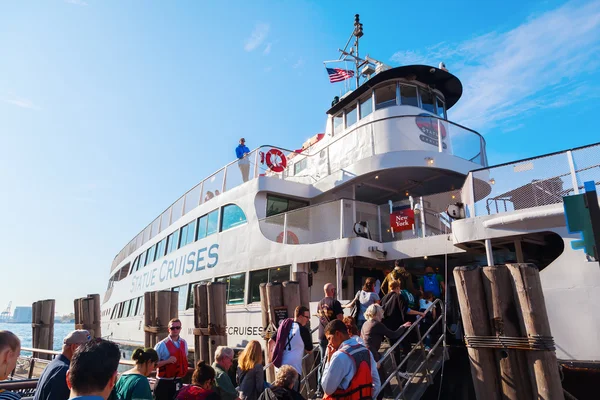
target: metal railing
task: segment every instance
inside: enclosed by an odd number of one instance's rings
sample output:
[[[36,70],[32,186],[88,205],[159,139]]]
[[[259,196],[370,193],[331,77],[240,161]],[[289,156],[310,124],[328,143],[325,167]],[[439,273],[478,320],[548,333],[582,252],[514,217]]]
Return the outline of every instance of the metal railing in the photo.
[[[356,162],[374,155],[397,151],[423,150],[423,146],[431,146],[435,151],[447,153],[483,166],[487,165],[485,141],[481,135],[475,131],[447,120],[431,115],[398,115],[378,119],[361,124],[343,135],[335,136],[325,147],[317,144],[302,150],[297,151],[265,145],[251,151],[244,161],[248,166],[247,181],[263,176],[270,176],[301,183],[312,184]],[[111,273],[125,259],[139,248],[193,209],[219,195],[244,183],[243,171],[240,167],[240,160],[236,159],[208,177],[195,186],[178,199],[153,221],[149,224],[120,251],[112,262]],[[415,145],[409,141],[391,141],[389,136],[379,139],[385,132],[388,136],[390,129],[409,130],[416,130],[421,133],[419,144]],[[286,156],[287,165],[281,174],[271,171],[267,165],[266,155],[273,149]],[[390,128],[392,121],[395,125]]]
[[[475,216],[490,215],[547,205],[563,203],[563,196],[581,193],[585,181],[594,181],[596,186],[600,186],[600,143],[591,145],[550,154],[521,160],[492,167],[476,170],[470,173],[473,178],[465,183],[471,186],[469,189],[473,194],[469,202]]]
[[[395,400],[400,399],[405,393],[415,378],[424,368],[427,375],[431,378],[431,372],[429,369],[428,362],[435,353],[439,346],[444,342],[446,325],[445,321],[444,307],[441,299],[437,299],[426,309],[425,313],[431,312],[439,303],[441,311],[432,323],[428,330],[422,334],[419,328],[420,322],[425,318],[418,316],[416,320],[406,331],[384,354],[377,364],[378,368],[383,368],[387,361],[391,361],[393,369],[381,384],[380,389],[373,397],[374,398],[387,387],[391,387],[392,380],[396,378],[399,389],[399,393],[395,396]],[[408,353],[403,358],[399,365],[395,359],[395,353],[398,346],[410,335],[412,331],[416,332],[418,340]],[[431,347],[429,351],[425,351],[423,341],[432,331],[438,324],[442,324],[442,334]],[[410,371],[407,364],[406,372],[400,372],[408,362],[413,354],[418,351],[422,351],[424,357],[418,366]],[[445,353],[441,355],[445,358]]]

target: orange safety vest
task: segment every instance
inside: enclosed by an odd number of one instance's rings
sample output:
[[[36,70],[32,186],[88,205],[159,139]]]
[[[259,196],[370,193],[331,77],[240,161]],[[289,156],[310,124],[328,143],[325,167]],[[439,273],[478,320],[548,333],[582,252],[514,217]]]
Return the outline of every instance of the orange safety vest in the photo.
[[[185,352],[186,342],[180,337],[180,348],[176,347],[171,339],[168,337],[163,340],[169,352],[170,356],[174,356],[177,360],[174,364],[166,364],[159,368],[157,376],[159,378],[182,378],[187,374],[188,368],[187,354]]]
[[[338,350],[348,355],[354,362],[356,371],[347,389],[344,390],[339,388],[331,395],[324,394],[323,400],[372,400],[373,390],[373,381],[371,373],[371,360],[370,351],[364,346],[360,344],[352,345],[345,345],[341,346]]]

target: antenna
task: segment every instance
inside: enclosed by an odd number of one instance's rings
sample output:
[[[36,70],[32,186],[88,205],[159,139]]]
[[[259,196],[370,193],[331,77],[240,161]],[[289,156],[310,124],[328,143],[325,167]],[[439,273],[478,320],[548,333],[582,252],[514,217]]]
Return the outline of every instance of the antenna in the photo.
[[[355,14],[354,27],[353,35],[355,38],[354,48],[355,66],[356,87],[358,88],[360,75],[359,72],[359,40],[363,35],[363,25],[360,21],[359,14]]]

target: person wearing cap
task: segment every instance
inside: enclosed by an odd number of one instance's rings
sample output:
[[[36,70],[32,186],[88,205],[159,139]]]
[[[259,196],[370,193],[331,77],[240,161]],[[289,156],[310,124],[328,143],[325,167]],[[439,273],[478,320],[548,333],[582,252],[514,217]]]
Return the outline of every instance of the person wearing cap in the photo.
[[[239,145],[235,149],[238,160],[238,165],[242,174],[243,181],[246,182],[249,180],[249,175],[250,163],[248,157],[250,152],[249,148],[245,144],[245,139],[241,138],[239,141]]]
[[[66,380],[66,374],[70,367],[70,362],[75,351],[82,345],[90,341],[91,337],[87,330],[75,330],[68,334],[64,339],[61,354],[55,357],[44,370],[38,382],[34,398],[34,400],[65,400],[69,399],[70,393]]]

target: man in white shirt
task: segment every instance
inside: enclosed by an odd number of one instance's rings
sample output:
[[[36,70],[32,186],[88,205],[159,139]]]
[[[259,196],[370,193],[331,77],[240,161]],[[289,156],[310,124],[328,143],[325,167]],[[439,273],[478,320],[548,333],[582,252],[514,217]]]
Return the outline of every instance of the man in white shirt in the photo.
[[[284,350],[281,365],[290,365],[298,372],[299,376],[302,376],[302,361],[304,354],[310,352],[313,348],[311,335],[306,326],[310,319],[310,313],[308,308],[303,306],[298,306],[295,310],[295,317],[285,342]],[[299,386],[300,378],[297,380],[297,389]]]
[[[359,385],[369,382],[355,382],[358,376],[357,372],[356,361],[363,359],[369,361],[372,388],[371,395],[374,399],[379,390],[381,385],[376,363],[370,351],[364,346],[358,344],[354,338],[350,338],[347,328],[343,322],[338,320],[333,320],[325,327],[325,332],[328,342],[328,352],[321,383],[325,395],[324,399],[331,398],[336,391],[341,394],[348,389],[353,383]],[[357,398],[361,398],[363,393],[359,390],[348,395],[349,399]]]

